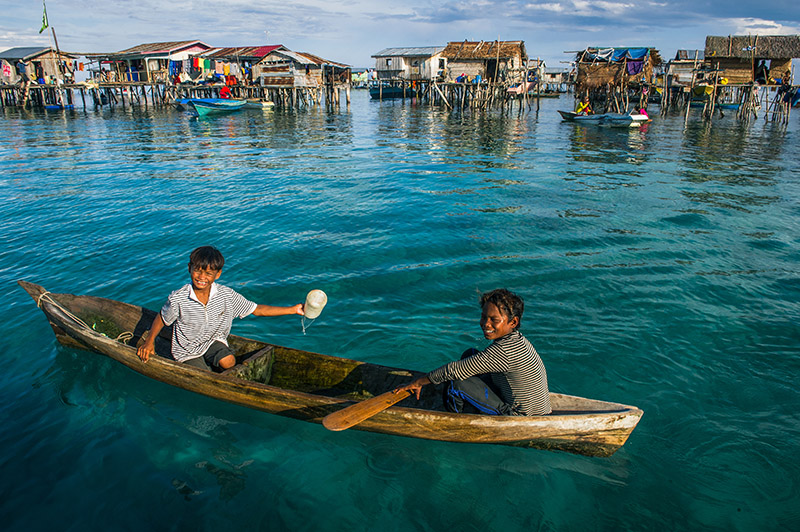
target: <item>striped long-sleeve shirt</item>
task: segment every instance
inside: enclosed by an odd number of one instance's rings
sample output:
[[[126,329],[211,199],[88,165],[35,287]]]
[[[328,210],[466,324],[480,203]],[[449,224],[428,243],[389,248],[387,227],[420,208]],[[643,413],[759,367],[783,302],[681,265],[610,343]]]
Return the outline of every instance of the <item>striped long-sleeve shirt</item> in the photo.
[[[501,394],[501,399],[508,404],[513,415],[542,415],[551,413],[547,377],[544,365],[532,344],[517,330],[491,343],[486,349],[466,358],[451,362],[429,373],[428,378],[432,383],[437,384],[451,380],[464,380],[470,377],[489,373],[493,382]]]

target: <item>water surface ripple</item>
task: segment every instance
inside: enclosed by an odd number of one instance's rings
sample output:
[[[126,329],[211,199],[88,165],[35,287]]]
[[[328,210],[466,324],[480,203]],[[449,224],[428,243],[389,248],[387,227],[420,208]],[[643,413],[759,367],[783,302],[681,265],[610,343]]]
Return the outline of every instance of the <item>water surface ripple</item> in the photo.
[[[169,109],[79,110],[59,114],[2,109],[0,196],[0,273],[8,302],[2,313],[7,371],[1,377],[3,497],[0,506],[9,530],[183,529],[312,530],[797,530],[800,526],[800,402],[796,389],[800,339],[800,163],[797,112],[786,127],[761,121],[746,125],[729,115],[710,124],[676,113],[633,131],[564,124],[555,109],[571,106],[571,98],[543,101],[538,114],[446,112],[407,102],[373,102],[357,91],[350,108],[256,111],[203,120]],[[484,345],[478,327],[477,293],[505,285],[526,298],[523,331],[537,347],[546,365],[552,390],[637,405],[646,413],[627,445],[609,460],[503,447],[436,443],[357,432],[331,433],[318,426],[254,412],[155,383],[108,359],[57,346],[45,319],[14,281],[25,278],[57,291],[93,294],[158,308],[168,292],[185,282],[187,253],[201,244],[216,244],[228,259],[221,281],[260,302],[284,305],[301,301],[312,287],[326,290],[330,303],[304,336],[299,318],[245,319],[234,324],[236,333],[337,356],[430,370],[472,345]]]

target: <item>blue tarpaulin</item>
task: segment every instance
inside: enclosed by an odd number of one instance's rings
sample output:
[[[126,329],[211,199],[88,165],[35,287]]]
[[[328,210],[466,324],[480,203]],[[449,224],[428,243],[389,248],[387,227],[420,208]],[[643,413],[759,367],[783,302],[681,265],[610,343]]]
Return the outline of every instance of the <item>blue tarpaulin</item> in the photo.
[[[620,62],[625,59],[632,60],[642,60],[649,55],[649,48],[607,48],[605,49],[600,49],[595,53],[590,53],[589,56],[592,59],[599,59],[612,62]]]
[[[640,60],[644,58],[648,55],[648,48],[615,48],[614,52],[612,57],[614,61],[620,61],[625,58],[635,60]]]

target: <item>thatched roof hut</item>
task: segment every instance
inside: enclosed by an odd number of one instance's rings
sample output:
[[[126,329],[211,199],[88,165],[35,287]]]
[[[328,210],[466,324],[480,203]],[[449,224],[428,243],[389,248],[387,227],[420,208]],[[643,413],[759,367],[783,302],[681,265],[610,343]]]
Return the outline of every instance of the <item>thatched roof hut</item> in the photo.
[[[750,59],[754,56],[757,59],[785,59],[800,58],[800,35],[776,36],[771,35],[767,36],[751,35],[747,36],[729,36],[725,37],[715,36],[706,36],[705,56],[709,58],[718,57]]]
[[[496,77],[507,79],[512,72],[517,71],[521,73],[528,56],[523,41],[484,41],[476,42],[467,40],[459,42],[449,42],[440,55],[447,60],[447,81],[454,81],[459,75],[464,74],[470,78],[480,75],[482,79],[492,80]]]
[[[756,69],[762,61],[768,62],[768,66],[771,73],[769,77],[776,79],[791,68],[792,59],[800,57],[800,35],[774,36],[750,35],[746,36],[706,36],[705,63],[708,68],[721,70],[721,76],[727,78],[729,83],[738,84],[752,83],[756,77]]]
[[[626,87],[633,83],[650,83],[653,75],[653,68],[662,62],[660,55],[656,49],[644,47],[634,48],[628,46],[618,48],[589,48],[578,53],[576,57],[577,71],[576,85],[577,91],[587,91],[600,89],[605,87],[614,88]]]

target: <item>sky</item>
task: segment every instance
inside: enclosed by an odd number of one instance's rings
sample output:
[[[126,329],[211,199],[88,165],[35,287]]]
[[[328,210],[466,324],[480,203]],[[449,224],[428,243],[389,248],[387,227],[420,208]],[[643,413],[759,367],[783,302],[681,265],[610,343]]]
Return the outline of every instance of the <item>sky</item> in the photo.
[[[656,48],[664,59],[673,59],[678,49],[704,49],[706,35],[800,35],[800,3],[796,0],[667,0],[663,1],[637,0],[461,0],[455,1],[407,0],[46,0],[48,18],[61,50],[76,53],[114,52],[145,43],[169,41],[198,40],[215,47],[281,44],[294,51],[306,52],[357,68],[374,67],[373,54],[390,47],[442,46],[451,41],[491,41],[495,40],[524,41],[529,57],[543,59],[550,68],[567,68],[577,51],[593,46],[602,47],[623,46]],[[43,9],[41,0],[4,1],[0,26],[0,50],[21,46],[53,46],[51,30],[40,33]]]

